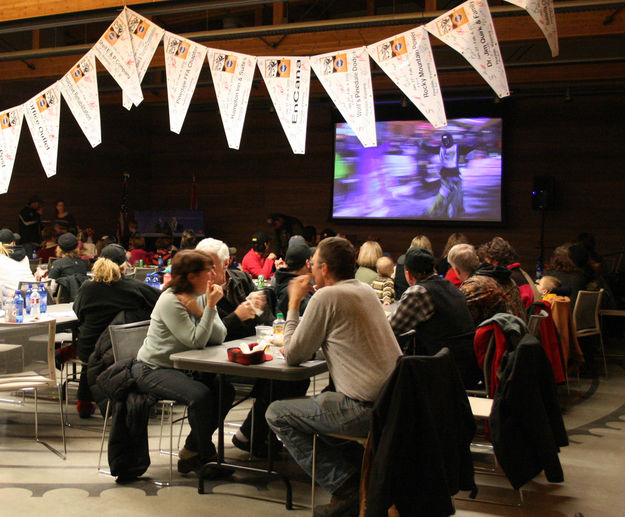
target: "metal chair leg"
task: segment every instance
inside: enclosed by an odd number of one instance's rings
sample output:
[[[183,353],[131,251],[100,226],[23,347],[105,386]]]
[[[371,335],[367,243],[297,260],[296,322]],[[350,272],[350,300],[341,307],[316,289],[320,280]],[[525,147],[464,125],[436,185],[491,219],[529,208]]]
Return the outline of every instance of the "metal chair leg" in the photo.
[[[248,459],[252,460],[253,456],[253,452],[254,428],[254,420],[255,416],[254,411],[254,401],[255,403],[254,399],[252,404],[251,411],[251,436],[249,437],[250,447]]]
[[[184,421],[187,417],[187,407],[185,404],[183,411],[183,415],[181,419],[179,433],[177,445],[177,449],[180,450],[180,444],[183,426],[184,426]]]
[[[169,435],[170,447],[168,454],[169,454],[169,481],[154,481],[153,483],[158,486],[166,487],[168,486],[172,486],[173,482],[173,430],[174,416],[173,412],[174,402],[168,402],[169,410],[169,423],[170,431]],[[161,429],[159,441],[159,453],[166,453],[168,452],[162,450],[161,445],[162,432],[164,421],[165,404],[162,405],[161,424]]]
[[[311,486],[311,511],[314,516],[315,500],[315,487],[316,465],[316,453],[317,437],[316,433],[313,433],[313,447],[312,466],[311,479],[312,477]]]
[[[40,439],[38,433],[38,400],[37,389],[33,388],[34,393],[35,409],[35,439],[37,443],[41,443],[43,445],[49,450],[64,460],[66,459],[66,449],[64,429],[64,425],[62,425],[63,429],[63,443],[65,451],[65,455],[50,445],[46,442]],[[63,418],[62,409],[61,411],[61,418]],[[63,403],[59,399],[59,404]],[[59,393],[60,396],[60,390]]]
[[[64,454],[67,454],[66,442],[65,423],[65,416],[63,410],[63,401],[61,396],[62,394],[62,384],[57,384],[57,388],[59,400],[59,409],[61,421],[61,425],[63,444]]]
[[[107,402],[104,419],[100,448],[99,454],[98,465],[98,472],[103,473],[110,475],[111,473],[101,468],[101,460],[103,451],[105,435],[106,435],[106,427],[108,422],[108,418],[110,409],[110,399]]]
[[[603,361],[605,375],[606,381],[608,377],[607,364],[605,350],[605,348],[602,336],[601,331],[599,333],[599,337]]]

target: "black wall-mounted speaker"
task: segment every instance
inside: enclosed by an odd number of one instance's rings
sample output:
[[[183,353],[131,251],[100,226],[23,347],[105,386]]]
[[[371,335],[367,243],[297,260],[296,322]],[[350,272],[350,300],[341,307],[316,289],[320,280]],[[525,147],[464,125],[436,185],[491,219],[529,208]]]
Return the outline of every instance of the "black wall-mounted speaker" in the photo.
[[[532,208],[535,210],[552,210],[555,206],[555,180],[553,176],[535,176],[533,180],[532,197]]]

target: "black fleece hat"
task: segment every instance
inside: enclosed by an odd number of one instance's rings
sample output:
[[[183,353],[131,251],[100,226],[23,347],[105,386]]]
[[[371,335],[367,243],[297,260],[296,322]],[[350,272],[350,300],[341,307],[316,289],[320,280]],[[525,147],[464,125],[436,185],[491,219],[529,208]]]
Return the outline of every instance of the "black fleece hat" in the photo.
[[[5,228],[1,230],[0,231],[0,243],[6,244],[10,244],[12,242],[17,241],[21,239],[20,235],[11,231],[10,229]]]
[[[117,244],[109,244],[103,248],[100,254],[100,257],[109,259],[115,263],[120,266],[127,261],[126,253],[124,249],[121,245]]]
[[[310,259],[311,253],[310,247],[308,245],[300,243],[296,243],[288,247],[286,254],[286,262],[288,270],[297,270],[301,268],[306,264],[306,260]]]
[[[76,236],[69,232],[68,232],[61,235],[58,239],[58,244],[60,248],[64,251],[71,251],[75,249],[78,245],[78,240]]]
[[[413,274],[423,274],[432,273],[434,269],[434,258],[431,252],[425,248],[417,247],[412,247],[407,251],[404,264],[406,269]]]

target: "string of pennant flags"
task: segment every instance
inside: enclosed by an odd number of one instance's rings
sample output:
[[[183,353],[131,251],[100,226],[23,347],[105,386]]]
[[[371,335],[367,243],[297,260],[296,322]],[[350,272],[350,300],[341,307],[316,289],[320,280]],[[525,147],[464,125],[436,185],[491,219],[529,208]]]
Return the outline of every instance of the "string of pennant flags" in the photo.
[[[166,31],[126,6],[95,44],[62,78],[21,105],[0,112],[0,195],[8,191],[22,126],[25,118],[47,178],[56,175],[61,96],[65,101],[92,147],[101,144],[101,130],[96,57],[122,89],[122,105],[129,110],[143,101],[141,83],[161,40],[164,48],[170,131],[180,134],[203,64],[208,61],[228,146],[238,150],[255,70],[258,67],[293,153],[304,155],[311,73],[311,69],[364,147],[377,146],[370,58],[383,70],[436,129],[447,124],[443,101],[429,36],[433,35],[462,55],[501,98],[509,95],[507,78],[487,0],[468,0],[426,24],[370,45],[312,56],[254,56],[211,48]],[[505,0],[526,10],[544,33],[554,57],[558,55],[558,42],[553,0]]]

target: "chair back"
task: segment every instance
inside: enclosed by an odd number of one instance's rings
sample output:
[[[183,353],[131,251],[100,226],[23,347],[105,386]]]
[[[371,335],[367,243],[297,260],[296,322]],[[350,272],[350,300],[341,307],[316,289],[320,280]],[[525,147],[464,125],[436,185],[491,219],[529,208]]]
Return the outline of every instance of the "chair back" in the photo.
[[[137,280],[141,281],[145,281],[147,274],[153,273],[157,271],[159,269],[155,266],[153,267],[135,267],[135,271],[134,278]]]
[[[534,314],[529,317],[528,326],[529,333],[540,339],[539,331],[540,325],[543,319],[548,317],[547,311],[541,310],[538,314]]]
[[[577,331],[586,330],[599,330],[600,326],[599,317],[599,310],[604,289],[597,291],[588,291],[582,290],[578,292],[578,296],[573,311],[573,320]]]
[[[57,303],[56,298],[53,293],[51,289],[51,279],[45,279],[38,281],[19,281],[18,288],[21,292],[24,298],[29,285],[39,288],[40,284],[43,283],[46,289],[47,293],[47,305],[53,305]]]
[[[150,320],[143,321],[119,325],[109,325],[109,330],[112,346],[113,355],[116,362],[125,359],[135,358],[145,339],[150,324]]]
[[[56,382],[55,349],[56,319],[47,319],[46,320],[20,323],[16,323],[0,322],[0,343],[13,344],[19,344],[23,346],[24,354],[24,371],[34,371]],[[46,339],[42,342],[31,338],[41,336],[44,331]]]
[[[37,269],[41,263],[41,259],[29,259],[29,265],[32,273],[34,274]]]
[[[487,347],[484,359],[483,367],[484,389],[488,399],[491,395],[491,388],[492,382],[491,378],[492,372],[492,366],[495,353],[495,336],[494,331],[490,337]]]

